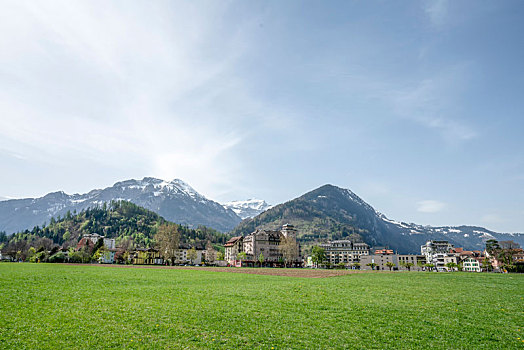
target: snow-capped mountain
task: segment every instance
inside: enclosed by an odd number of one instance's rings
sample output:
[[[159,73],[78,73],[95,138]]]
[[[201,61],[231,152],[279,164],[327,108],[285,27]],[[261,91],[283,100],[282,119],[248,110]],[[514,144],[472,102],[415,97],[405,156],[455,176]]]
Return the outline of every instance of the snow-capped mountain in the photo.
[[[235,227],[241,220],[232,210],[225,208],[220,204],[204,197],[183,181],[178,179],[167,181],[149,177],[139,180],[130,180],[119,182],[108,188],[93,190],[85,194],[77,194],[69,195],[61,191],[48,194],[40,198],[17,199],[0,202],[0,231],[11,233],[31,228],[49,221],[51,217],[63,215],[68,211],[78,211],[115,200],[126,200],[153,211],[171,221],[192,227],[203,225],[223,231],[228,231]]]
[[[271,206],[267,204],[264,200],[258,199],[248,199],[250,200],[238,201],[233,201],[222,203],[223,206],[232,210],[240,217],[243,219],[255,217],[267,209],[271,208]]]

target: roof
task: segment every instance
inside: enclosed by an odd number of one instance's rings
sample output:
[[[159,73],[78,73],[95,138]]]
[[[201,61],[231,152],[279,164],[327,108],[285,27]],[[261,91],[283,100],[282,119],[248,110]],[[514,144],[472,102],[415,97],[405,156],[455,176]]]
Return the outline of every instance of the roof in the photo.
[[[242,236],[238,236],[234,237],[227,241],[225,245],[223,246],[226,247],[233,246],[236,242],[242,238]]]

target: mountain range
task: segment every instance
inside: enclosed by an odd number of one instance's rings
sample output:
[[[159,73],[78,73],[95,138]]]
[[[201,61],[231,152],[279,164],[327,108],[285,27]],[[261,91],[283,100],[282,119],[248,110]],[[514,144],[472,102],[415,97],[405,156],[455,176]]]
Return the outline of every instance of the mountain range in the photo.
[[[482,249],[487,239],[513,240],[524,246],[524,234],[514,233],[499,233],[475,226],[450,226],[434,227],[396,221],[377,211],[350,190],[330,185],[325,185],[288,202],[271,207],[263,200],[255,199],[228,202],[223,204],[207,199],[182,180],[166,181],[146,176],[143,180],[129,180],[115,183],[112,187],[93,190],[85,194],[77,194],[69,195],[63,192],[54,192],[40,198],[14,199],[0,201],[0,232],[14,233],[48,223],[52,217],[63,216],[68,212],[80,211],[89,207],[99,207],[113,200],[125,200],[155,212],[167,220],[193,228],[202,225],[235,235],[246,235],[258,228],[275,229],[286,223],[295,225],[299,233],[298,238],[306,248],[314,243],[328,240],[348,238],[365,242],[373,246],[387,246],[401,253],[416,253],[428,239],[447,240],[454,244],[469,249]]]
[[[214,201],[207,199],[182,180],[165,181],[150,177],[146,177],[141,180],[129,180],[116,183],[112,186],[104,189],[96,189],[84,194],[76,194],[70,195],[63,192],[56,192],[50,193],[40,198],[13,199],[0,202],[0,231],[11,233],[32,228],[37,225],[42,225],[53,217],[62,216],[69,212],[80,211],[89,207],[93,208],[114,200],[125,200],[150,210],[162,216],[167,220],[191,227],[197,227],[201,225],[214,228],[225,233],[232,229],[242,220],[235,212]]]
[[[292,224],[298,229],[298,239],[306,247],[320,241],[340,239],[351,239],[365,242],[372,246],[386,246],[401,253],[415,253],[420,252],[420,246],[430,239],[435,240],[446,240],[458,247],[482,250],[487,239],[508,240],[513,240],[524,246],[524,234],[511,234],[497,233],[477,226],[440,227],[424,226],[411,223],[399,222],[389,219],[383,214],[378,212],[349,189],[344,189],[331,185],[325,185],[288,202],[275,206],[253,218],[245,220],[232,231],[233,235],[244,235],[253,231],[257,228],[268,229],[276,229],[287,223]]]

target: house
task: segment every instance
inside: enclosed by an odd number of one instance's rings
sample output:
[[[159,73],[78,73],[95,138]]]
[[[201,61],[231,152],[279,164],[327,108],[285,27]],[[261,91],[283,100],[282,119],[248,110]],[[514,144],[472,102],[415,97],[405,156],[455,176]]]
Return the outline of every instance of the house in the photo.
[[[233,265],[237,259],[239,253],[244,251],[243,250],[243,238],[242,236],[238,236],[232,238],[226,242],[224,246],[225,250],[224,259],[226,261],[230,264]]]
[[[99,257],[99,262],[105,264],[112,264],[116,261],[115,260],[116,249],[105,249],[101,254],[100,259]]]
[[[320,245],[320,247],[324,249],[326,258],[327,261],[333,265],[341,263],[348,267],[355,263],[360,263],[361,257],[369,255],[370,251],[370,247],[365,243],[355,243],[350,240],[335,240]]]
[[[164,265],[164,260],[162,256],[158,250],[153,248],[139,248],[129,254],[129,259],[132,264],[141,265]]]
[[[113,250],[116,248],[115,245],[115,239],[109,238],[107,238],[96,233],[91,233],[93,234],[84,234],[82,238],[77,245],[77,249],[75,250],[79,250],[82,248],[86,246],[90,247],[94,247],[98,242],[98,240],[102,239],[103,241],[103,246],[108,250]]]
[[[465,255],[461,257],[461,261],[460,262],[462,266],[462,270],[468,272],[480,272],[482,271],[481,267],[481,263],[479,259],[471,256],[470,256]]]
[[[179,249],[176,253],[175,258],[175,263],[178,264],[201,264],[202,262],[202,255],[203,251],[202,247],[192,247],[191,245],[184,243],[180,243],[179,245]],[[196,257],[195,258],[191,260],[189,256],[189,251],[193,248],[194,248],[196,253]]]

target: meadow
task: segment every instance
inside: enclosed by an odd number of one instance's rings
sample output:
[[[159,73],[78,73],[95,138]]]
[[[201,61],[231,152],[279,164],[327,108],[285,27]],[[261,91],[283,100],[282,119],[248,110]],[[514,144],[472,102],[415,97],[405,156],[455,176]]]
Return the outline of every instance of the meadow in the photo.
[[[524,349],[524,275],[480,274],[471,273],[373,272],[326,278],[305,278],[195,270],[182,270],[16,263],[0,263],[0,349],[150,349],[402,349]]]

